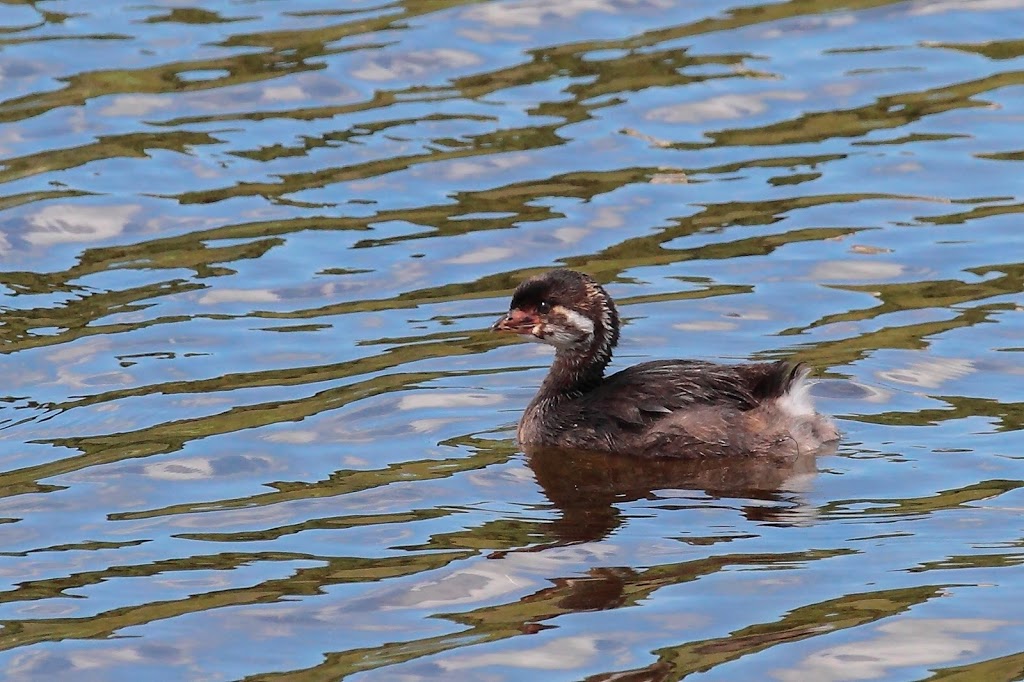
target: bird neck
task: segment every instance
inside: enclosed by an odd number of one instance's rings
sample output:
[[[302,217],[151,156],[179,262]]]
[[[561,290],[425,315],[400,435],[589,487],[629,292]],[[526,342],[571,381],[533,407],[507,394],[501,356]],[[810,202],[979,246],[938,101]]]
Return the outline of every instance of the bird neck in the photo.
[[[601,313],[594,321],[594,332],[588,343],[568,348],[559,348],[556,352],[552,365],[538,393],[538,397],[579,396],[594,389],[603,381],[605,369],[612,359],[613,350],[618,340],[619,332],[619,322],[616,309],[609,299],[605,298],[600,309]]]

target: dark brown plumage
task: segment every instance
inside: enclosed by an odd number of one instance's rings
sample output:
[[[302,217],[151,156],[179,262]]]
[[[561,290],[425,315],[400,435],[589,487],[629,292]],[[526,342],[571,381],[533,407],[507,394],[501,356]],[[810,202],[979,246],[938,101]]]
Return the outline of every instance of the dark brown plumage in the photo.
[[[642,363],[604,378],[604,374],[619,336],[619,320],[615,305],[603,288],[588,275],[560,268],[522,282],[515,292],[508,312],[491,329],[516,333],[556,347],[552,368],[519,423],[518,438],[523,445],[567,447],[650,457],[696,457],[788,455],[814,451],[839,436],[830,419],[815,412],[808,395],[807,366],[785,362],[726,365],[692,360],[662,360]]]

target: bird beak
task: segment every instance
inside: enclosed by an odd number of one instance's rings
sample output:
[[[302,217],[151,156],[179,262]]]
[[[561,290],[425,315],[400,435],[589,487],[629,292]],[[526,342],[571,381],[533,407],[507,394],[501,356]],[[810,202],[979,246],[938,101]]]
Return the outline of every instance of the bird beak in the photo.
[[[510,332],[520,334],[532,334],[535,327],[539,321],[535,316],[517,309],[513,309],[506,315],[498,319],[491,327],[491,331],[500,332]]]

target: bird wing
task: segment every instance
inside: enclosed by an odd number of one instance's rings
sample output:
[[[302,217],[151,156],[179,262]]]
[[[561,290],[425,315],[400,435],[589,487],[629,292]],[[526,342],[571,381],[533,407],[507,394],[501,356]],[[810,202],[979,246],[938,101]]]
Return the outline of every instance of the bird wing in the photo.
[[[586,412],[599,413],[618,422],[624,426],[645,427],[675,412],[689,407],[719,405],[740,410],[750,410],[763,400],[780,395],[786,391],[800,367],[785,362],[726,365],[700,361],[666,360],[642,363],[609,376],[600,386],[583,398]]]

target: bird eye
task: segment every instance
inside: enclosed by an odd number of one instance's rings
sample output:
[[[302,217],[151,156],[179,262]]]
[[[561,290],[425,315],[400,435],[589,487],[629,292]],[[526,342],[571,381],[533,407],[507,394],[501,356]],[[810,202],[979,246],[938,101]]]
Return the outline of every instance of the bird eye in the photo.
[[[543,314],[547,314],[550,310],[550,304],[546,301],[542,301],[538,304],[536,309],[538,313]]]

